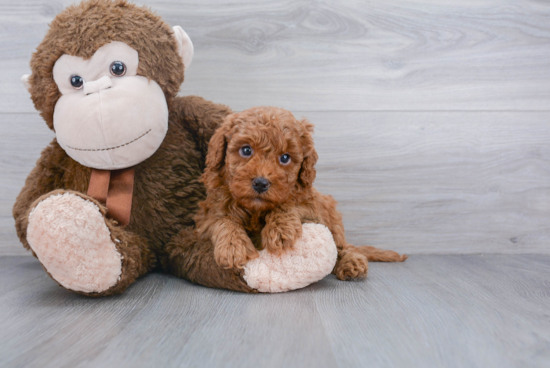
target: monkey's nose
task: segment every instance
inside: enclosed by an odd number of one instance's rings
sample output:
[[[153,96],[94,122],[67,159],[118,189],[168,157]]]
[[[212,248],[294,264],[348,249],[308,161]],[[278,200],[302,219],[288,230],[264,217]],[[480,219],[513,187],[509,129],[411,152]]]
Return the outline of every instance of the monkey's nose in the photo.
[[[262,177],[258,177],[258,178],[253,179],[252,184],[253,189],[258,193],[260,194],[268,190],[270,183],[267,179]]]
[[[92,93],[98,92],[105,89],[112,87],[112,83],[111,80],[112,79],[107,76],[103,76],[97,80],[89,82],[85,82],[84,84],[83,91],[85,95],[88,95]]]

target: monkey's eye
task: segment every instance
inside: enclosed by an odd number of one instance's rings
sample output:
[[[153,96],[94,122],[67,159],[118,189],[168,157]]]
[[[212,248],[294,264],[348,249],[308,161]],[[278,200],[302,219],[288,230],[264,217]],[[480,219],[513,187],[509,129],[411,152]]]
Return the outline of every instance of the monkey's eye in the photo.
[[[115,61],[111,64],[110,69],[110,71],[112,75],[117,76],[119,77],[124,75],[126,72],[126,67],[124,63],[120,61]]]
[[[83,86],[84,82],[83,78],[77,75],[72,75],[70,78],[70,82],[73,87],[78,90],[80,90]]]
[[[239,149],[239,155],[240,153],[241,157],[246,158],[250,157],[253,153],[253,151],[251,147],[247,145],[245,145]]]
[[[290,163],[291,159],[290,155],[285,153],[286,154],[281,155],[279,159],[280,164],[283,165],[288,165]]]

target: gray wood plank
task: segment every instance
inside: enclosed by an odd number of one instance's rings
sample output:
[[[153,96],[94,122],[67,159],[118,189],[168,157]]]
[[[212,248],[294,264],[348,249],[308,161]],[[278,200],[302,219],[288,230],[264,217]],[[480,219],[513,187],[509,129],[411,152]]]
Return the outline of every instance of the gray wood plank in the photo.
[[[320,157],[317,167],[318,175],[316,186],[321,192],[332,195],[339,201],[349,241],[355,244],[371,244],[410,253],[550,253],[550,186],[550,123],[550,113],[544,112],[320,112],[312,113],[296,111],[297,116],[306,115],[316,126],[315,140]],[[15,198],[41,150],[50,140],[52,135],[37,115],[0,114],[0,134],[4,143],[0,147],[0,250],[0,254],[25,254],[14,233],[11,209]]]
[[[249,295],[204,288],[163,274],[152,274],[142,278],[122,296],[98,299],[85,298],[63,290],[47,277],[36,260],[29,257],[0,257],[0,278],[8,287],[0,296],[0,365],[4,367],[34,366],[49,367],[191,366],[294,367],[315,366],[368,367],[547,367],[550,349],[550,289],[547,276],[550,271],[550,255],[433,256],[417,255],[401,264],[371,264],[367,281],[341,282],[330,276],[306,289],[277,295]],[[36,279],[32,282],[20,283],[27,274]]]
[[[10,259],[8,268],[19,268],[20,274],[31,268],[33,273],[40,272],[45,276],[32,284],[19,285],[0,296],[0,314],[4,317],[0,325],[0,366],[83,367],[93,366],[112,367],[128,366],[147,367],[206,366],[210,367],[233,366],[260,366],[264,367],[305,366],[334,367],[336,362],[319,318],[313,296],[307,290],[291,294],[267,295],[259,297],[200,287],[166,275],[150,274],[121,296],[101,299],[91,299],[73,294],[60,288],[41,271],[37,261],[28,257],[0,257],[0,277],[8,283],[18,283],[18,275],[4,271],[6,260]]]
[[[197,94],[218,102],[226,103],[239,110],[254,105],[277,105],[296,110],[549,110],[550,91],[550,3],[541,1],[510,2],[499,0],[462,1],[394,0],[381,2],[352,0],[327,2],[303,0],[226,0],[181,1],[151,0],[144,2],[165,18],[170,24],[183,26],[195,43],[196,55],[182,90],[183,94]],[[18,78],[29,71],[28,63],[32,52],[42,39],[49,21],[71,1],[20,0],[0,2],[0,81],[0,112],[31,112],[34,108]]]
[[[413,256],[402,265],[372,264],[368,282],[343,283],[329,277],[326,282],[333,287],[319,289],[315,296],[320,313],[340,366],[405,367],[547,367],[550,360],[550,323],[548,317],[550,306],[550,289],[547,281],[550,270],[550,258],[535,255],[527,256],[490,255],[486,256]]]
[[[16,198],[24,184],[26,177],[35,165],[40,153],[53,139],[54,133],[48,129],[41,117],[37,114],[0,114],[0,224],[0,255],[14,255],[29,254],[24,250],[15,233],[15,226],[12,214],[12,208]]]
[[[321,192],[333,195],[339,202],[348,238],[354,244],[368,243],[412,253],[550,253],[550,146],[550,113],[414,112],[324,113],[304,113],[317,127],[315,138],[320,158],[317,166],[318,178],[315,185]]]

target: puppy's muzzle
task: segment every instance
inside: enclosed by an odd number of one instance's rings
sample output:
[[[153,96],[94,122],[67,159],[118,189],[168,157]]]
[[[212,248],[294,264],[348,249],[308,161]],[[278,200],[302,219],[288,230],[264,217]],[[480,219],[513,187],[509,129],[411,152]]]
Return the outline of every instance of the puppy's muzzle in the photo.
[[[253,189],[259,194],[266,192],[269,189],[270,183],[267,179],[262,177],[258,177],[258,178],[253,179],[252,184]]]

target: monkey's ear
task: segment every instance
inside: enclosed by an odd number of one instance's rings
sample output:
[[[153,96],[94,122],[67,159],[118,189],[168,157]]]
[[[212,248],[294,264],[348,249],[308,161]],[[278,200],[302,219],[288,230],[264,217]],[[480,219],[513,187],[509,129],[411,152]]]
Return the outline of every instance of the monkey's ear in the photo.
[[[30,75],[26,74],[22,76],[21,79],[22,82],[28,91],[30,92],[30,83],[29,81]]]
[[[174,26],[173,29],[175,38],[178,46],[178,50],[179,54],[182,60],[186,71],[191,64],[193,58],[194,50],[193,44],[191,40],[185,31],[179,26]]]

